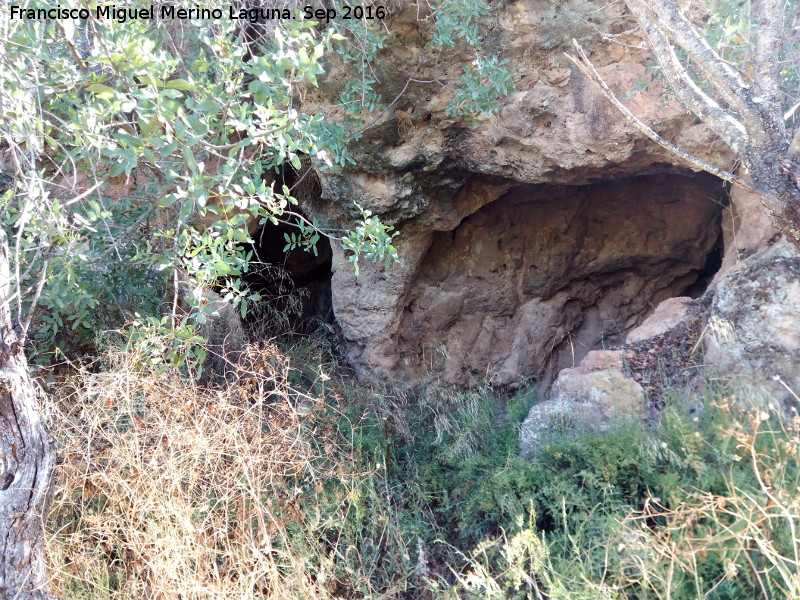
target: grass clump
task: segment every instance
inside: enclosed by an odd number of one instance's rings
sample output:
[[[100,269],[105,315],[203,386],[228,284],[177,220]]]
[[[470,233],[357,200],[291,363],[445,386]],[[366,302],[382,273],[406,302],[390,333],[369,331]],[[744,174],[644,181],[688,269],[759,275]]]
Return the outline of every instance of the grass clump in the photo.
[[[800,471],[796,454],[800,443],[800,416],[790,419],[776,406],[756,406],[719,396],[707,403],[702,415],[696,417],[673,408],[666,411],[661,424],[631,443],[629,455],[639,456],[643,461],[639,469],[653,485],[638,502],[621,502],[618,492],[629,489],[624,485],[589,508],[577,508],[567,489],[562,497],[562,519],[552,531],[542,529],[537,503],[533,501],[527,519],[520,517],[502,534],[477,546],[470,555],[471,567],[458,574],[458,583],[448,589],[450,597],[566,599],[583,598],[618,598],[688,600],[707,598],[714,600],[800,598],[800,537],[797,530],[800,517]],[[545,460],[547,451],[534,460]]]
[[[432,582],[449,576],[449,565],[463,566],[463,560],[444,539],[467,545],[486,533],[495,533],[512,511],[503,495],[490,491],[493,474],[515,458],[518,423],[526,411],[520,405],[513,416],[488,388],[467,393],[435,388],[415,393],[377,395],[325,370],[305,343],[299,350],[300,364],[271,344],[250,349],[239,382],[214,390],[199,388],[173,371],[156,376],[135,369],[136,359],[123,354],[102,372],[81,371],[45,405],[62,456],[49,522],[49,551],[53,589],[60,598],[385,598],[432,597]]]
[[[62,393],[46,406],[62,455],[49,522],[49,548],[53,589],[59,598],[327,598],[344,593],[369,597],[378,578],[369,571],[359,529],[352,528],[365,484],[381,477],[377,470],[357,460],[351,441],[342,437],[331,414],[336,411],[336,392],[323,370],[318,370],[315,397],[291,386],[289,362],[273,347],[267,345],[250,355],[251,376],[221,390],[201,390],[172,371],[157,377],[134,370],[123,356],[105,373],[80,373],[71,381],[71,393]]]
[[[527,390],[508,398],[487,387],[469,391],[434,386],[414,391],[378,390],[356,385],[325,363],[328,354],[307,342],[291,356],[268,343],[248,350],[239,380],[220,389],[201,389],[172,371],[156,376],[133,369],[131,356],[122,355],[100,372],[81,371],[45,405],[62,457],[48,525],[52,586],[58,598],[169,599],[237,598],[330,599],[336,598],[667,599],[800,598],[799,473],[800,418],[789,419],[777,407],[751,405],[709,390],[702,410],[689,411],[677,402],[667,403],[657,424],[625,425],[605,435],[554,434],[530,462],[518,458],[518,430],[533,397]]]

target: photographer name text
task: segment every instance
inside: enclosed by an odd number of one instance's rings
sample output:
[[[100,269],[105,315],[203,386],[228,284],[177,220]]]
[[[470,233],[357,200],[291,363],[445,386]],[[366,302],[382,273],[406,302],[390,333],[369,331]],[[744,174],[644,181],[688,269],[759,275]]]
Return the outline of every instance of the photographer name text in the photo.
[[[382,20],[386,15],[386,9],[382,6],[344,6],[340,9],[305,6],[299,11],[292,11],[287,8],[241,8],[230,5],[217,8],[200,7],[195,5],[189,7],[174,5],[153,5],[134,8],[111,4],[97,6],[93,8],[79,7],[72,8],[59,5],[49,8],[29,8],[13,5],[9,6],[11,19],[36,20],[87,19],[91,17],[98,19],[108,19],[123,23],[134,20],[217,20],[225,19],[247,21],[251,23],[267,21],[308,19],[327,23],[336,19],[347,20],[377,19]]]

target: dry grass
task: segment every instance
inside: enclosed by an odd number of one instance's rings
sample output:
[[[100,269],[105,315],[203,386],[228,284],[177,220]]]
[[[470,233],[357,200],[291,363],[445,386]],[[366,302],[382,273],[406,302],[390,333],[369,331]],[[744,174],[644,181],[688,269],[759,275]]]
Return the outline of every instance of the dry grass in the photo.
[[[507,436],[517,434],[510,411],[500,418],[490,390],[463,392],[434,387],[418,394],[368,393],[369,398],[343,398],[343,381],[329,378],[318,365],[325,362],[325,346],[314,342],[292,352],[298,368],[272,344],[248,349],[239,381],[218,390],[200,389],[173,372],[158,377],[135,370],[131,356],[117,355],[102,373],[79,372],[44,404],[62,456],[47,528],[52,591],[61,599],[149,600],[252,599],[539,598],[582,600],[630,598],[676,600],[800,597],[800,463],[800,417],[777,406],[739,402],[712,392],[699,418],[677,409],[663,413],[661,424],[641,437],[625,437],[623,448],[609,438],[562,446],[578,466],[586,455],[623,474],[609,482],[584,465],[579,488],[573,471],[520,462],[508,454]],[[630,486],[625,478],[632,461],[647,463],[635,475],[648,483],[641,502],[613,494],[608,486]],[[560,510],[563,529],[537,530],[534,501],[549,511]],[[590,486],[600,491],[570,505],[560,493],[577,495]],[[349,415],[366,414],[363,423],[339,410],[347,403]]]
[[[218,391],[201,390],[174,374],[154,376],[135,371],[124,356],[115,356],[113,368],[103,373],[79,373],[45,407],[59,445],[61,458],[49,520],[48,549],[53,592],[60,598],[179,599],[328,598],[370,578],[348,564],[349,541],[343,526],[349,519],[360,484],[375,473],[359,472],[351,444],[339,431],[329,413],[337,392],[320,370],[311,395],[292,389],[290,364],[274,347],[267,345],[249,352],[248,373],[239,383]]]
[[[791,419],[774,404],[765,406],[736,406],[727,398],[721,398],[714,406],[731,417],[726,431],[735,443],[733,461],[742,465],[748,477],[735,476],[732,467],[725,477],[727,490],[717,494],[702,490],[692,490],[685,501],[670,509],[655,501],[646,503],[642,510],[628,516],[621,526],[625,583],[652,589],[655,597],[669,596],[681,583],[702,598],[712,598],[717,589],[734,582],[758,598],[800,598],[800,534],[797,529],[800,518],[800,473],[797,460],[800,443],[800,418],[795,409]],[[722,566],[715,577],[709,577],[708,563],[713,562]],[[662,524],[657,529],[651,526],[656,522]]]

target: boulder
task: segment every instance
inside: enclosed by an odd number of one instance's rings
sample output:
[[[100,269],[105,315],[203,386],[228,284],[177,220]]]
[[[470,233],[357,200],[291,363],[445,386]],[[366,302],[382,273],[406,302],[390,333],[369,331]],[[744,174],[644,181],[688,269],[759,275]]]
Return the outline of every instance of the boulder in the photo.
[[[746,386],[750,392],[761,391],[776,399],[792,402],[794,397],[785,386],[791,388],[795,394],[800,393],[800,256],[786,244],[779,244],[753,256],[740,268],[731,272],[718,283],[709,312],[709,323],[705,337],[705,360],[708,370],[715,376],[732,381],[736,386]]]
[[[593,351],[588,354],[578,367],[561,371],[546,400],[533,406],[523,424],[520,433],[520,455],[529,460],[553,433],[604,433],[616,427],[643,419],[645,412],[645,392],[639,384],[624,373],[623,351]]]
[[[643,323],[628,333],[626,343],[631,344],[654,338],[673,329],[686,319],[690,309],[692,298],[683,296],[666,299],[659,304],[653,314],[648,317]]]

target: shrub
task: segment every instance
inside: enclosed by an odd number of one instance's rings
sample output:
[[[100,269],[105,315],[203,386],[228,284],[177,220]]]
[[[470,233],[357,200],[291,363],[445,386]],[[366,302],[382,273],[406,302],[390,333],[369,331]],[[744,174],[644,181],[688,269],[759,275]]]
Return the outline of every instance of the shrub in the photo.
[[[683,411],[669,410],[660,426],[633,445],[627,455],[646,456],[658,475],[642,504],[629,506],[621,514],[618,496],[598,496],[598,504],[569,511],[576,489],[564,489],[561,529],[543,533],[539,516],[532,507],[527,520],[520,519],[500,536],[477,546],[470,556],[471,567],[458,575],[458,582],[443,594],[488,598],[614,598],[668,599],[800,598],[799,541],[796,522],[800,514],[800,470],[796,456],[800,441],[800,418],[795,414],[789,422],[776,406],[757,407],[720,396],[708,403],[702,417],[692,417]],[[615,455],[615,467],[631,467],[624,453]],[[569,454],[571,466],[576,459],[574,449]]]

